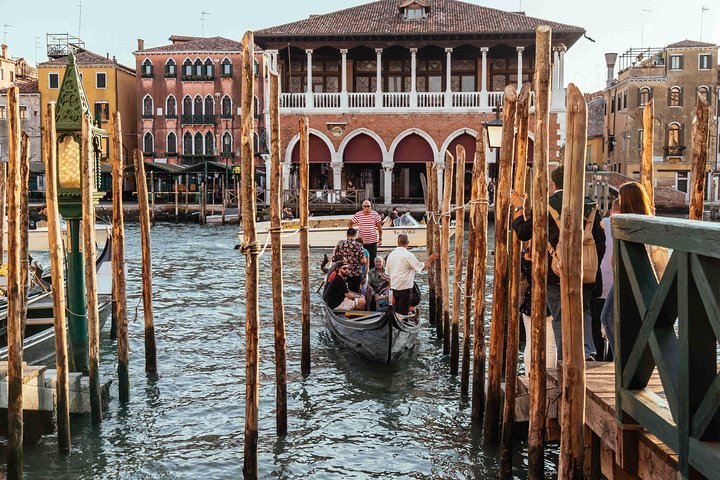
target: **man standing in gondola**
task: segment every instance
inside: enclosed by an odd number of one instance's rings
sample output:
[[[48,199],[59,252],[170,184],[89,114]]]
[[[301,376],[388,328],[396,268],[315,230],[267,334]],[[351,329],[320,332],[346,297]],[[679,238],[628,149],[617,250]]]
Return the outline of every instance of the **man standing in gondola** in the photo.
[[[437,253],[432,253],[424,263],[420,262],[413,253],[407,250],[409,239],[406,234],[399,234],[397,237],[397,247],[389,254],[386,264],[386,271],[390,278],[390,286],[393,295],[395,312],[404,315],[408,315],[411,303],[415,274],[424,270],[438,258]]]
[[[349,269],[347,276],[347,281],[350,291],[355,292],[359,292],[362,278],[362,267],[366,261],[363,246],[355,239],[357,232],[353,227],[347,229],[346,239],[339,242],[335,248],[333,256],[341,256],[347,262]]]
[[[371,209],[371,204],[369,200],[365,200],[362,204],[362,210],[353,215],[348,224],[351,228],[355,225],[357,225],[359,236],[363,240],[364,248],[368,250],[369,256],[369,266],[374,265],[374,260],[377,255],[377,248],[382,242],[382,220],[377,212]]]

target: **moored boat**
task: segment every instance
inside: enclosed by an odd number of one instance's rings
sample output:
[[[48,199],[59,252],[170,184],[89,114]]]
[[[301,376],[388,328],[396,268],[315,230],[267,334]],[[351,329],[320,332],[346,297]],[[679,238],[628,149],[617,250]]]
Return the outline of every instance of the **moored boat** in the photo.
[[[389,364],[397,360],[414,348],[419,328],[419,313],[416,308],[414,315],[406,316],[396,314],[391,307],[385,312],[363,311],[341,311],[333,310],[325,305],[325,315],[328,328],[333,336],[350,349],[366,359],[383,364]]]

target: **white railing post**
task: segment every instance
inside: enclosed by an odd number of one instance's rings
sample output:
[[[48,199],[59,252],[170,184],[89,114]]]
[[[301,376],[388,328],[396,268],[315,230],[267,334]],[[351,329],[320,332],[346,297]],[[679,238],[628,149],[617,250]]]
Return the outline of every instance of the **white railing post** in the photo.
[[[283,161],[282,166],[282,173],[283,187],[284,191],[289,191],[290,189],[290,173],[291,165],[288,163],[284,163]]]
[[[342,109],[347,109],[348,107],[347,77],[347,57],[348,49],[341,49],[342,62],[341,67],[341,92],[340,105]]]
[[[384,185],[384,204],[388,205],[392,203],[392,178],[394,163],[383,163]]]
[[[482,57],[481,83],[481,108],[487,108],[488,106],[487,78],[487,54],[490,48],[486,47],[481,47]]]
[[[313,109],[313,93],[312,86],[313,81],[312,72],[312,61],[313,49],[306,49],[307,62],[306,97],[306,109]]]
[[[445,48],[446,56],[446,88],[444,98],[444,104],[445,108],[450,108],[453,106],[452,99],[452,90],[451,86],[452,76],[452,62],[451,57],[453,48]]]
[[[517,87],[518,91],[521,89],[522,85],[523,60],[523,53],[524,47],[516,47],[517,53],[518,70],[517,71]]]
[[[376,56],[376,85],[375,104],[375,108],[382,108],[383,104],[382,91],[382,79],[381,75],[382,65],[382,48],[375,48]]]
[[[417,67],[417,58],[416,60],[417,52],[418,48],[410,48],[411,56],[411,81],[410,104],[410,108],[415,108],[418,106],[417,97],[416,79]]]

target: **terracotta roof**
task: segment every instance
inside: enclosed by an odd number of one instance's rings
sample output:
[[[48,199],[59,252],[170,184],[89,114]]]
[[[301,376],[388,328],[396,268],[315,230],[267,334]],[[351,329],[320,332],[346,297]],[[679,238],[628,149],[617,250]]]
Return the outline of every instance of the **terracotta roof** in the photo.
[[[680,41],[669,45],[665,48],[682,48],[703,47],[716,47],[716,44],[710,43],[685,39],[685,40]]]
[[[75,53],[75,62],[78,67],[114,67],[125,71],[135,76],[135,70],[129,67],[122,65],[112,58],[108,58],[105,56],[99,55],[87,50],[80,50]],[[46,67],[63,66],[67,65],[67,55],[59,58],[53,59],[39,64],[38,67]]]
[[[19,88],[20,94],[25,94],[40,93],[38,86],[38,81],[37,79],[25,82],[16,82],[16,84]],[[0,90],[0,94],[8,93],[8,88]]]
[[[242,43],[237,41],[221,37],[195,37],[177,36],[173,35],[169,39],[175,43],[163,46],[148,48],[134,52],[137,54],[144,53],[181,52],[220,52],[235,51],[240,52],[242,48]]]
[[[586,30],[580,27],[568,25],[486,7],[457,0],[427,0],[431,7],[430,12],[426,19],[418,20],[405,20],[398,10],[399,0],[381,0],[286,24],[255,31],[255,39],[263,41],[263,37],[303,36],[319,36],[419,34],[475,34],[498,33],[532,33],[538,25],[549,25],[554,31],[581,34]]]

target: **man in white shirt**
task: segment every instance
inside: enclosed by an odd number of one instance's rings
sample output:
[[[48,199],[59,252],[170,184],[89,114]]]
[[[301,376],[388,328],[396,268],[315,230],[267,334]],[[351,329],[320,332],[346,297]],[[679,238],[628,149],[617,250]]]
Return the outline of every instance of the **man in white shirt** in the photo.
[[[412,253],[407,250],[409,239],[406,234],[399,234],[397,237],[397,248],[393,250],[387,258],[386,267],[386,271],[390,278],[390,287],[393,293],[394,305],[395,312],[404,315],[408,315],[411,304],[412,291],[416,272],[420,272],[426,268],[437,259],[438,255],[433,252],[424,263],[420,262]]]

